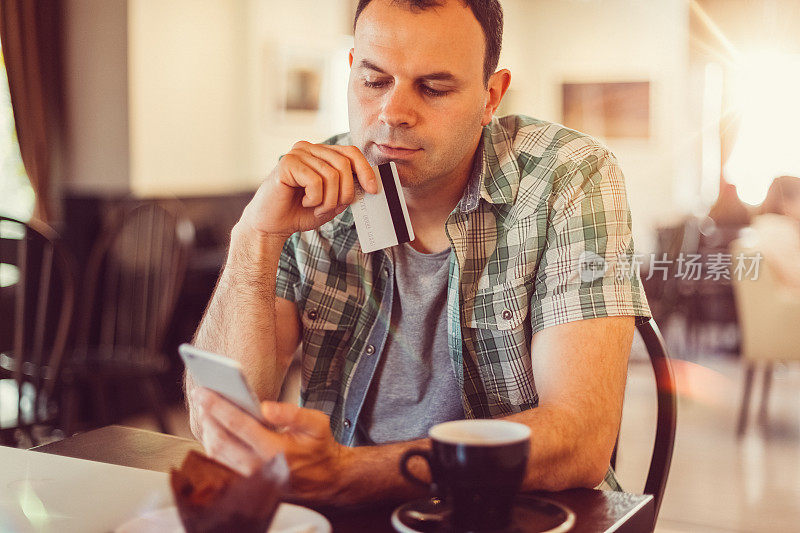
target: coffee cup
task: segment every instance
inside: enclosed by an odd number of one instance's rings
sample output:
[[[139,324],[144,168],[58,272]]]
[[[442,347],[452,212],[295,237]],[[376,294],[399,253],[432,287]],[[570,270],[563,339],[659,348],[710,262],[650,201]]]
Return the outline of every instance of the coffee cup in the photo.
[[[473,419],[445,422],[431,427],[428,434],[431,440],[431,449],[415,448],[407,451],[400,460],[400,468],[404,477],[413,483],[430,487],[433,495],[443,500],[450,510],[450,520],[457,530],[470,531],[501,529],[510,525],[515,496],[525,476],[530,449],[531,428],[523,424],[504,420]],[[429,465],[432,480],[430,484],[418,478],[408,470],[408,461],[415,456],[423,458]]]

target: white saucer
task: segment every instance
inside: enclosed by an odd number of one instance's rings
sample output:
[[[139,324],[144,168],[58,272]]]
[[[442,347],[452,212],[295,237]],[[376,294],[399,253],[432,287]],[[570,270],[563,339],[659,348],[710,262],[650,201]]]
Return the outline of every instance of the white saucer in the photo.
[[[267,533],[331,533],[331,525],[323,515],[309,508],[287,503],[281,503]],[[151,511],[142,515],[118,527],[114,533],[183,533],[184,531],[176,506],[171,506]]]

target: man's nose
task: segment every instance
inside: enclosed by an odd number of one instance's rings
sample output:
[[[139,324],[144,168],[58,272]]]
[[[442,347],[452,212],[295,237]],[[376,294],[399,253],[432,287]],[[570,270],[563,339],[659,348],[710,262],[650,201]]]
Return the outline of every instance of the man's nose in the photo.
[[[408,90],[402,87],[396,87],[385,94],[379,118],[381,121],[391,127],[412,127],[416,124],[417,118],[416,112],[414,106],[414,99],[413,94],[409,94]]]

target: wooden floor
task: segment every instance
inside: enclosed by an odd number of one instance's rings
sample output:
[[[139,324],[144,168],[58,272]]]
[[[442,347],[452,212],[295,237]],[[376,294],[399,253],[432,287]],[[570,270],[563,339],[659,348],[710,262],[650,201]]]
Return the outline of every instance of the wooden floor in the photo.
[[[742,373],[737,361],[718,357],[702,357],[694,363],[675,360],[679,398],[678,427],[672,467],[657,529],[661,533],[684,532],[712,533],[721,532],[800,532],[800,366],[776,368],[770,405],[770,424],[765,428],[757,427],[754,415],[746,436],[740,440],[734,435],[742,386]],[[636,343],[631,361],[620,445],[618,469],[623,486],[630,491],[640,490],[644,483],[654,431],[655,399],[651,371],[640,346]],[[178,435],[190,436],[185,411],[176,406],[170,413],[173,430]],[[127,425],[154,428],[153,422],[145,417],[126,421]],[[754,399],[760,399],[760,388],[755,388]]]
[[[696,362],[674,361],[679,396],[678,427],[671,471],[657,529],[661,532],[800,532],[800,365],[776,368],[771,394],[768,425],[760,428],[756,422],[757,402],[753,402],[748,430],[743,439],[736,438],[735,431],[742,391],[743,373],[738,362],[727,357],[698,357]],[[655,400],[651,372],[642,354],[635,349],[630,368],[619,454],[619,476],[626,490],[641,490],[648,465],[654,430]],[[754,400],[760,400],[760,381],[753,394]]]

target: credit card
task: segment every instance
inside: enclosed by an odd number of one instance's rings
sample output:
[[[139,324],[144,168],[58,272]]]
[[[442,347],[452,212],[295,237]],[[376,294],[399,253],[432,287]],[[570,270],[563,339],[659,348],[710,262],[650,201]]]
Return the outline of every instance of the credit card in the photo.
[[[378,194],[366,193],[356,181],[355,193],[356,199],[350,207],[355,221],[358,236],[362,251],[367,253],[386,248],[414,240],[414,234],[396,167],[394,162],[371,166],[378,181]]]

